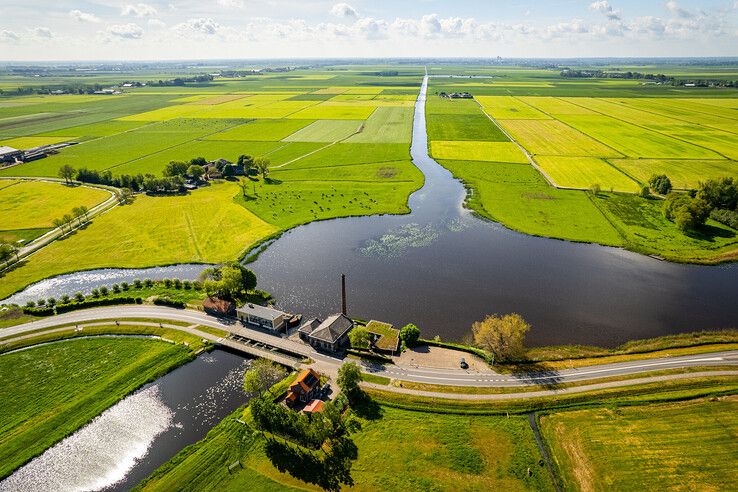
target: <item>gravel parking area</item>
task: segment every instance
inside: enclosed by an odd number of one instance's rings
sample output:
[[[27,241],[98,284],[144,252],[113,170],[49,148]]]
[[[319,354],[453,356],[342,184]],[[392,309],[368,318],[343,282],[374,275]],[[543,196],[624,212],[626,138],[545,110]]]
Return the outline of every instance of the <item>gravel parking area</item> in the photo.
[[[459,365],[460,358],[464,358],[469,366],[467,370],[478,372],[493,372],[483,360],[472,354],[465,352],[439,347],[420,346],[412,349],[408,349],[399,356],[394,358],[396,366],[417,367],[424,367],[446,369],[457,369],[462,370]]]

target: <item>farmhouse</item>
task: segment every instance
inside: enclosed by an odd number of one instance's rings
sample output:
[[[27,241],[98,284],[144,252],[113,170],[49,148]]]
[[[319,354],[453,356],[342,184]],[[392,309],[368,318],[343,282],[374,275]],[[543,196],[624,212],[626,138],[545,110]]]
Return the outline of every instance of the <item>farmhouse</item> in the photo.
[[[23,155],[24,152],[8,146],[0,146],[0,162],[14,162]]]
[[[339,313],[328,317],[324,321],[316,318],[307,321],[300,327],[298,331],[300,338],[316,348],[335,352],[339,352],[348,345],[348,334],[354,326],[354,321],[344,314]]]
[[[282,311],[269,307],[249,303],[235,310],[238,318],[244,325],[248,325],[276,332],[281,331],[285,326],[289,315]]]
[[[320,375],[312,369],[305,369],[300,374],[295,381],[291,384],[285,400],[288,405],[293,405],[299,402],[306,403],[317,398],[321,392]]]

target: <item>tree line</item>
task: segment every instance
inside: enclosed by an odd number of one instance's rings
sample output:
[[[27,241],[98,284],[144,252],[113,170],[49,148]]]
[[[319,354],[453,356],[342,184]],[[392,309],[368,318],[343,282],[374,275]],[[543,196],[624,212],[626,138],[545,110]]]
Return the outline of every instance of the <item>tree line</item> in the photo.
[[[655,175],[649,181],[650,187],[660,194],[666,196],[664,208],[664,214],[667,219],[675,223],[679,229],[685,232],[696,229],[704,225],[707,219],[711,218],[734,229],[738,229],[738,181],[731,177],[722,177],[700,182],[697,189],[682,193],[672,191],[672,183],[666,175]]]

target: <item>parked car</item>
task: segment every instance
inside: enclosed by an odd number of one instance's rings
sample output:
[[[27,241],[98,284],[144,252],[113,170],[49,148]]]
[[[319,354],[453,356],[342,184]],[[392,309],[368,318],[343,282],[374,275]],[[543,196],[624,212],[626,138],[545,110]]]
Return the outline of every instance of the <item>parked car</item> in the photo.
[[[463,369],[468,369],[469,366],[468,365],[464,358],[460,358],[460,367]]]

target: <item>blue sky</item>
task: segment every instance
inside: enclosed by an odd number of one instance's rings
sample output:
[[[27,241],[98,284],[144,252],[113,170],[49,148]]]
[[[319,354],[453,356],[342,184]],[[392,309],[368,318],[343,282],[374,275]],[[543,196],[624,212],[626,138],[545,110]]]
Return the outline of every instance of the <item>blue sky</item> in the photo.
[[[738,0],[671,1],[601,0],[589,1],[449,0],[356,0],[345,2],[310,0],[151,0],[142,1],[86,0],[70,1],[0,0],[0,60],[129,60],[292,57],[402,57],[425,56],[493,57],[692,56],[738,56]]]

